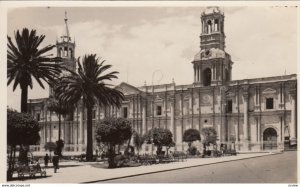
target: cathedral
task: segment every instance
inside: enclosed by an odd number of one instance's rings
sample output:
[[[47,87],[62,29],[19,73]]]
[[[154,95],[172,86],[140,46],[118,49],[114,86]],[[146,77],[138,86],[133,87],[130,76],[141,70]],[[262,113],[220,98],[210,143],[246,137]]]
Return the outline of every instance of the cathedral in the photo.
[[[191,128],[199,130],[206,127],[213,127],[217,132],[217,145],[235,145],[235,149],[239,152],[274,150],[282,150],[297,146],[297,78],[296,74],[280,76],[256,78],[252,79],[232,80],[232,69],[234,65],[230,55],[225,51],[224,14],[218,7],[206,9],[201,15],[202,30],[200,34],[200,49],[189,66],[194,68],[193,83],[186,85],[177,85],[174,81],[170,84],[152,85],[146,85],[139,87],[122,82],[116,88],[123,92],[125,97],[120,108],[94,106],[93,113],[94,130],[97,122],[105,117],[123,117],[130,120],[133,127],[139,134],[143,134],[155,127],[166,128],[171,131],[176,145],[172,150],[185,151],[188,146],[182,139],[184,131]],[[62,138],[65,142],[64,153],[76,154],[84,153],[87,141],[86,114],[86,109],[82,107],[82,103],[78,102],[72,121],[66,118],[62,122]],[[33,146],[34,151],[44,151],[44,143],[49,142],[54,142],[58,140],[58,118],[55,113],[47,109],[48,98],[28,100],[30,112],[38,120],[41,125],[40,137],[41,137],[40,145]],[[56,42],[57,50],[57,56],[62,57],[66,66],[72,70],[76,69],[75,51],[76,45],[72,40],[69,33],[67,18],[65,18],[65,34]],[[154,151],[151,144],[145,144],[143,148],[144,152]],[[201,150],[201,142],[195,142],[195,146]],[[96,149],[96,139],[94,144]]]

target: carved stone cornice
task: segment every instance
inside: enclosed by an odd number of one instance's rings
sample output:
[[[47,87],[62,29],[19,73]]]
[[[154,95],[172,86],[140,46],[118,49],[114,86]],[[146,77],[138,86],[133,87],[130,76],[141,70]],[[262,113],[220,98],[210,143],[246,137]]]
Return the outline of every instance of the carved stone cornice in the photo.
[[[290,96],[294,99],[296,98],[297,92],[296,88],[290,88],[288,92]]]
[[[288,81],[286,85],[287,85],[288,88],[292,90],[297,88],[297,82],[295,81]]]

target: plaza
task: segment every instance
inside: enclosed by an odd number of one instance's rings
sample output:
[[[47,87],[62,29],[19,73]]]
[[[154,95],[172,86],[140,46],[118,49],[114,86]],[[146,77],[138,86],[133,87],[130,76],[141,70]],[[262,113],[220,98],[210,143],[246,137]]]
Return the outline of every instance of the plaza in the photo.
[[[124,180],[140,176],[147,178],[135,182],[142,183],[148,183],[147,177],[155,174],[162,175],[172,172],[179,172],[193,168],[212,167],[220,165],[221,169],[223,164],[234,164],[239,161],[244,162],[248,160],[254,164],[257,159],[264,160],[270,160],[286,157],[286,155],[291,155],[289,160],[283,162],[286,165],[285,170],[282,166],[273,169],[267,173],[269,177],[268,179],[262,180],[258,178],[252,178],[253,176],[248,173],[244,179],[249,183],[274,183],[272,182],[281,183],[297,183],[296,166],[290,161],[295,157],[296,153],[294,150],[288,153],[272,152],[267,152],[244,154],[240,154],[236,156],[213,158],[201,158],[187,159],[187,161],[164,164],[156,164],[148,166],[131,167],[127,167],[115,169],[109,169],[106,167],[100,166],[104,163],[78,162],[73,162],[75,161],[61,163],[61,167],[58,171],[58,173],[53,173],[53,168],[47,168],[47,177],[26,178],[14,180],[13,182],[21,182],[34,184],[35,183],[100,183],[106,182],[119,183],[118,180]],[[154,177],[157,179],[155,183],[166,183],[164,182],[173,183],[165,178],[161,181],[158,177]],[[181,183],[189,183],[189,180],[182,179],[176,180],[176,179],[172,182]],[[285,171],[279,175],[282,177],[272,177],[272,175],[277,176],[278,172],[275,172],[281,169]],[[222,179],[216,176],[212,182],[220,180]],[[235,183],[242,179],[236,179],[236,181],[226,181],[230,183]],[[206,179],[202,179],[202,181],[196,181],[202,183],[209,179],[207,176]],[[193,179],[198,178],[205,173],[198,173],[199,176]],[[181,175],[172,175],[177,177]],[[218,170],[214,171],[218,173]],[[87,175],[83,173],[89,173]]]

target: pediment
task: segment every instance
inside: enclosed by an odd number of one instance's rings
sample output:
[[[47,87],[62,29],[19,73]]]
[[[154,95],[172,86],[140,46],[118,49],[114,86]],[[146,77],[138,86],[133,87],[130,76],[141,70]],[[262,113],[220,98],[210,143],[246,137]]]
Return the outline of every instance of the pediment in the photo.
[[[276,92],[277,91],[271,88],[268,88],[266,89],[261,93],[264,94],[275,94]]]
[[[125,95],[133,95],[140,94],[142,91],[135,87],[127,83],[122,82],[122,83],[115,87],[117,88],[114,88],[120,91]]]
[[[164,101],[163,100],[159,95],[157,95],[154,100],[155,103],[160,102]]]

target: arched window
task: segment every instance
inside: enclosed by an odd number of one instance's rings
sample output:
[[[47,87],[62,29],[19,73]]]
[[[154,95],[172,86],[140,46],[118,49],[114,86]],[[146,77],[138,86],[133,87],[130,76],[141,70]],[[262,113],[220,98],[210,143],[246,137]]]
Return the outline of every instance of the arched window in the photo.
[[[64,49],[64,57],[67,57],[68,55],[68,48],[66,46]]]
[[[59,50],[59,57],[63,57],[63,49],[61,47]]]
[[[211,85],[212,73],[210,68],[208,68],[204,70],[203,73],[203,77],[202,75],[203,80],[203,84],[204,86],[208,86]]]
[[[220,20],[216,19],[214,21],[214,31],[219,31],[219,21]]]
[[[211,33],[212,29],[212,24],[211,20],[209,20],[207,21],[208,29],[208,34]]]
[[[222,20],[220,24],[220,29],[221,33],[224,33],[224,26]]]
[[[73,58],[73,52],[72,48],[69,49],[70,53],[70,58]]]

